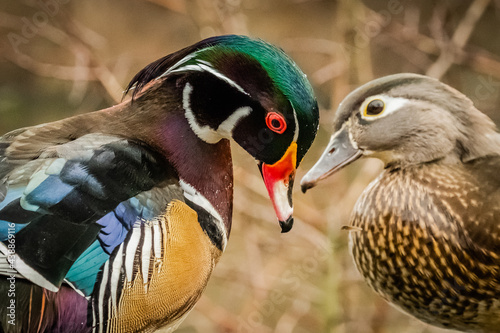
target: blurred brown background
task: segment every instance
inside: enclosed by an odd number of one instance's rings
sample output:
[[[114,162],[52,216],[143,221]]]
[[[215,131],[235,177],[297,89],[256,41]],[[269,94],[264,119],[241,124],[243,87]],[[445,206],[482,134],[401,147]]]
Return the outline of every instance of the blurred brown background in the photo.
[[[120,101],[124,87],[137,71],[158,58],[211,35],[235,33],[259,37],[279,45],[294,58],[308,75],[317,93],[321,111],[321,127],[317,139],[298,172],[298,181],[319,156],[331,133],[329,125],[337,105],[347,93],[359,85],[379,76],[400,72],[424,73],[440,78],[469,96],[479,108],[499,123],[500,75],[500,0],[429,1],[379,0],[366,2],[347,0],[114,0],[1,0],[0,8],[0,134],[16,128],[40,123],[109,106]],[[235,145],[235,213],[231,239],[203,297],[179,329],[180,333],[208,332],[253,332],[300,333],[304,332],[361,333],[431,333],[446,332],[421,323],[386,304],[363,283],[352,262],[347,245],[347,232],[341,231],[359,194],[381,169],[380,162],[373,160],[358,161],[305,195],[295,190],[295,227],[290,233],[282,235],[258,171],[250,157]]]

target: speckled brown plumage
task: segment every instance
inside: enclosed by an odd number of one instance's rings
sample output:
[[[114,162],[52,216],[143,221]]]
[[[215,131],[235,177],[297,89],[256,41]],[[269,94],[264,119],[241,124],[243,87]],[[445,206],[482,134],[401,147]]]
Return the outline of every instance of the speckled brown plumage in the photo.
[[[487,333],[500,332],[500,136],[491,120],[475,108],[468,98],[452,88],[432,78],[413,74],[399,74],[372,81],[352,92],[340,105],[334,120],[335,133],[320,159],[302,180],[303,191],[362,156],[377,157],[385,163],[385,169],[364,191],[354,207],[348,226],[351,250],[356,266],[372,289],[396,307],[432,325],[468,332]]]
[[[351,216],[351,232],[352,252],[356,265],[370,286],[384,298],[420,319],[435,325],[465,330],[478,329],[494,332],[500,323],[500,235],[500,198],[499,183],[500,157],[484,159],[463,167],[432,164],[386,170],[362,193]]]

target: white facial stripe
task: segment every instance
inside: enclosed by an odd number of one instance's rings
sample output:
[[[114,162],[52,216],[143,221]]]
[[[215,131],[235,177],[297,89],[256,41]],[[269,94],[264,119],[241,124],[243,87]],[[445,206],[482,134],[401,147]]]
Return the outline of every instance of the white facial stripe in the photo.
[[[210,202],[199,192],[192,186],[181,179],[179,183],[184,193],[184,197],[195,204],[201,207],[209,213],[213,217],[216,222],[216,226],[222,236],[222,248],[223,252],[227,243],[227,236],[226,229],[221,216]]]
[[[204,60],[198,59],[195,61],[200,64],[203,64],[207,66],[212,67],[210,62]]]
[[[224,138],[229,138],[232,136],[232,132],[237,123],[243,118],[249,115],[252,110],[249,106],[241,107],[237,109],[225,120],[218,126],[217,130],[212,129],[211,127],[207,125],[203,126],[198,123],[190,105],[190,97],[193,90],[191,84],[187,83],[184,88],[183,93],[183,107],[185,111],[185,116],[191,128],[199,138],[208,143],[214,144]]]
[[[222,136],[228,138],[232,136],[232,133],[234,128],[239,121],[250,114],[252,110],[252,108],[248,106],[244,106],[246,107],[241,107],[237,109],[224,121],[220,124],[217,130],[218,133]]]
[[[195,53],[190,54],[183,58],[179,61],[176,63],[161,75],[156,79],[158,79],[162,78],[166,76],[175,70],[180,66],[186,62],[193,58],[197,55],[196,51]]]
[[[196,64],[192,64],[181,67],[182,63],[186,62],[194,56],[189,57],[191,58],[186,57],[185,60],[182,60],[177,63],[159,77],[160,78],[172,73],[180,72],[193,71],[197,71],[199,72],[204,71],[209,73],[213,75],[227,83],[232,86],[245,95],[249,96],[249,94],[239,85],[234,81],[224,75],[213,68],[209,62],[202,60],[196,60]]]
[[[234,81],[224,75],[213,68],[209,62],[204,60],[196,60],[196,64],[193,64],[182,66],[184,64],[197,56],[199,52],[195,52],[188,55],[180,60],[159,76],[155,79],[157,80],[165,77],[172,73],[184,72],[189,71],[197,71],[199,72],[204,71],[208,72],[229,84],[245,95],[249,96],[249,94],[239,85]],[[129,89],[131,90],[135,89],[136,85],[135,84]]]
[[[195,53],[190,54],[180,60],[172,66],[166,71],[155,79],[156,80],[158,80],[164,77],[165,77],[171,73],[176,71],[177,68],[186,62],[193,58],[197,55],[196,51]],[[134,90],[136,88],[137,84],[136,82],[130,89],[130,90]],[[185,66],[188,67],[190,66]]]
[[[201,69],[206,71],[226,82],[237,89],[237,90],[246,95],[249,96],[249,94],[239,85],[235,82],[229,78],[225,76],[210,66],[208,66],[204,63],[200,63],[199,66]]]
[[[173,70],[170,71],[169,74],[172,73],[182,72],[191,71],[195,71],[200,72],[204,70],[198,65],[196,64],[189,64],[191,65],[186,65],[177,69]]]
[[[362,104],[360,108],[361,115],[363,119],[371,121],[377,119],[384,117],[396,111],[400,110],[403,106],[409,102],[409,100],[405,98],[399,97],[393,97],[385,95],[375,95],[367,98]],[[364,116],[364,111],[366,107],[369,103],[376,99],[380,99],[385,103],[385,107],[384,111],[380,114],[375,116]]]
[[[183,89],[183,107],[185,111],[185,116],[191,128],[196,135],[205,142],[213,144],[216,143],[222,139],[222,136],[214,130],[208,126],[203,126],[199,125],[191,108],[190,101],[190,96],[192,92],[193,88],[188,82]]]

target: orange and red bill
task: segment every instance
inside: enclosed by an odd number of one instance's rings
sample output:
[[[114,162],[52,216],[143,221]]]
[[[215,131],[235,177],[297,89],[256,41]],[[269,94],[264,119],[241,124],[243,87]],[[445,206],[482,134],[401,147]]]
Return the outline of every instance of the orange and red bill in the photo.
[[[260,168],[263,179],[271,199],[283,233],[290,231],[293,225],[293,215],[292,192],[297,160],[297,144],[293,142],[280,160],[271,165],[263,163],[260,164]]]

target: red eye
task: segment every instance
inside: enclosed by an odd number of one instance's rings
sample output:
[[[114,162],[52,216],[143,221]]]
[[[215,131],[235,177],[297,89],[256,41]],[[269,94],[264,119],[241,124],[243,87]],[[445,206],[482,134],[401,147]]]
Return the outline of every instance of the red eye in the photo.
[[[286,122],[283,116],[283,115],[280,114],[276,112],[269,112],[266,116],[266,124],[268,128],[275,132],[279,134],[281,134],[286,130],[287,126]]]

